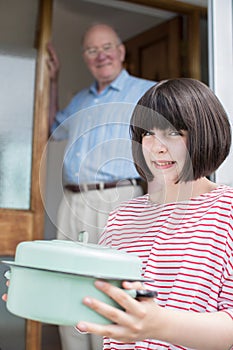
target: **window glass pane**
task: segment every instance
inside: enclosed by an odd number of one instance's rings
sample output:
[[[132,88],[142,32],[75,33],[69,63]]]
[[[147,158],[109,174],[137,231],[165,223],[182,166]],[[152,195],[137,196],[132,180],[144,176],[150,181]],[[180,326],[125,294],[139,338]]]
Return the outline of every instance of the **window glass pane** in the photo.
[[[34,84],[35,64],[35,54],[33,51],[28,57],[12,56],[0,53],[0,77],[2,91],[0,95],[0,189],[0,207],[5,208],[13,208],[28,209],[30,206],[30,189],[32,145],[33,107]]]
[[[31,172],[32,158],[33,124],[34,89],[35,81],[36,50],[35,46],[38,5],[38,1],[24,0],[18,1],[16,0],[0,1],[0,82],[1,80],[0,106],[0,208],[19,209],[30,209]]]

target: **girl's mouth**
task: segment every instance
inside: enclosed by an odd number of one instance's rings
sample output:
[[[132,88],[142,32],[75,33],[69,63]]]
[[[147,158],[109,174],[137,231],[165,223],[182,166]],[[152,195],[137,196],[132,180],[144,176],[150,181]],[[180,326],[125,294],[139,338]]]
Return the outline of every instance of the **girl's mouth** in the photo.
[[[169,168],[175,164],[175,162],[173,161],[152,161],[152,162],[155,166],[157,168],[161,168],[165,169]]]

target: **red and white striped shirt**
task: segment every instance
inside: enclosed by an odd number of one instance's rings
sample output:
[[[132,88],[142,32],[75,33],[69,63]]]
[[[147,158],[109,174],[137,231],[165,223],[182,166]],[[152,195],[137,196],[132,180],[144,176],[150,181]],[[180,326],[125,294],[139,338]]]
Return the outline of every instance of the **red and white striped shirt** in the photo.
[[[156,289],[158,293],[158,304],[168,308],[198,312],[212,312],[225,310],[233,320],[233,188],[223,185],[216,189],[185,202],[158,204],[150,202],[148,195],[133,199],[123,204],[110,215],[107,226],[99,243],[132,253],[136,253],[142,260],[143,267],[142,276],[154,280],[153,284],[147,285],[147,289]],[[104,349],[118,350],[147,349],[188,349],[178,345],[173,345],[151,339],[131,344],[123,344],[111,339],[105,339]]]

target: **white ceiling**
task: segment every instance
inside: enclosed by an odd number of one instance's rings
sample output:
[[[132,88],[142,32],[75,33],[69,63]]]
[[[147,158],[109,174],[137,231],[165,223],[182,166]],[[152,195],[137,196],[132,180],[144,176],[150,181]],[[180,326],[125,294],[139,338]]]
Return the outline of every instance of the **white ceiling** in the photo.
[[[71,13],[76,13],[80,19],[80,29],[82,32],[86,29],[82,27],[82,20],[86,26],[94,22],[103,22],[108,23],[114,26],[123,40],[125,40],[165,21],[170,19],[176,15],[176,13],[134,4],[116,0],[54,0],[56,5]],[[184,0],[183,2],[207,7],[208,0]]]
[[[83,33],[87,26],[95,21],[108,23],[114,26],[118,31],[123,40],[127,40],[133,36],[138,34],[171,18],[175,15],[174,13],[137,5],[125,1],[113,0],[54,0],[54,9],[58,8],[63,9],[65,13],[69,14],[72,20],[77,23],[79,33]],[[6,46],[11,47],[22,47],[33,46],[34,38],[34,27],[36,19],[37,7],[37,1],[25,0],[14,0],[0,1],[0,11],[2,14],[0,24],[0,39],[1,45],[0,49]],[[183,2],[193,3],[198,5],[207,6],[208,0],[183,0]]]

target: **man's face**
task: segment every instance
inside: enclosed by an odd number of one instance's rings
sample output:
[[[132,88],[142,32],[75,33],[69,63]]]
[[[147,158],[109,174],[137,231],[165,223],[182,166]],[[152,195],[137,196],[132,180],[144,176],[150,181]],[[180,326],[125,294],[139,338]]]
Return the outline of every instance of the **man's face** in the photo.
[[[93,27],[86,33],[83,44],[83,56],[88,68],[94,77],[97,81],[99,85],[100,90],[110,83],[118,76],[122,69],[122,64],[124,60],[125,56],[125,49],[124,45],[119,43],[119,40],[115,32],[109,27],[105,25],[97,25]]]

